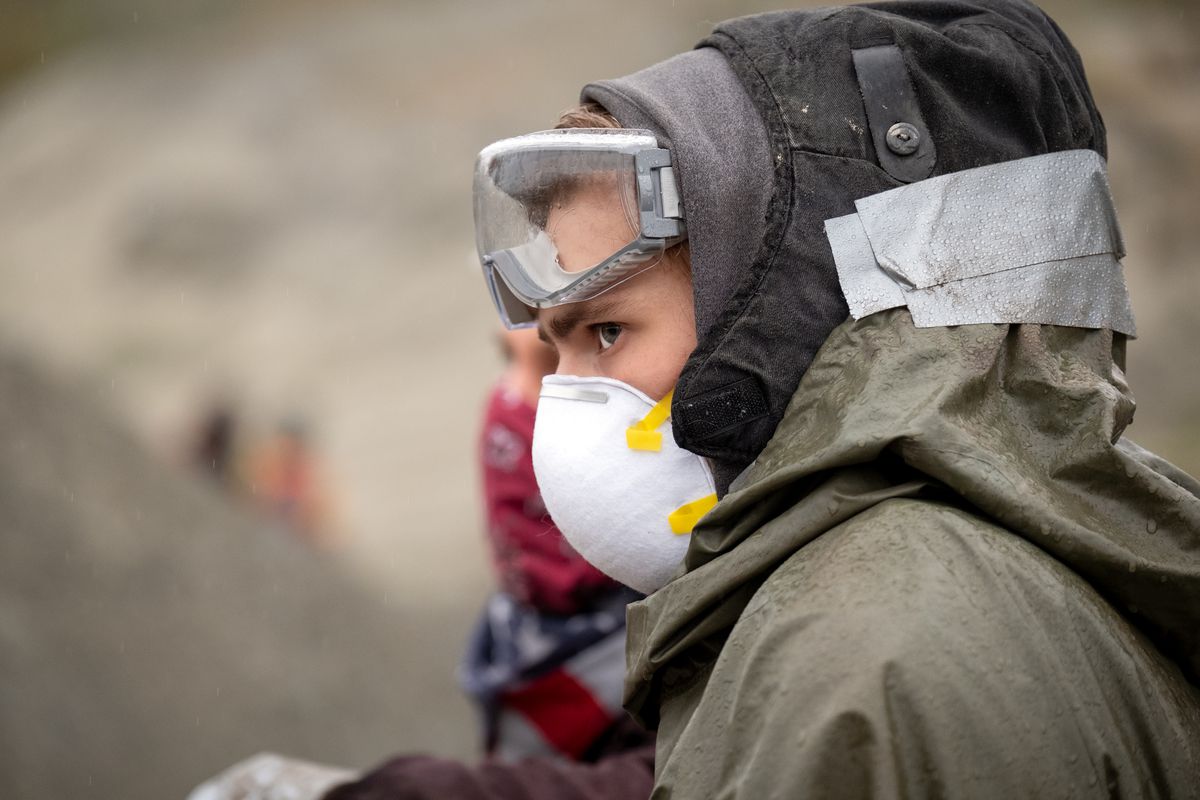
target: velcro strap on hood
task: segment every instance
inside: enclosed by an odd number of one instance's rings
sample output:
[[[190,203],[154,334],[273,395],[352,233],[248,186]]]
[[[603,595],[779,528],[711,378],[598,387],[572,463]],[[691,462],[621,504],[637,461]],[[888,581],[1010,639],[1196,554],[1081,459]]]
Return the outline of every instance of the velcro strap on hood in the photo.
[[[1135,326],[1121,263],[1124,247],[1114,211],[1103,157],[1091,150],[1069,150],[1016,160],[940,176],[856,200],[857,213],[827,220],[825,226],[844,296],[855,320],[895,307],[908,307],[917,328],[986,323],[1030,323],[1109,329],[1134,337]]]

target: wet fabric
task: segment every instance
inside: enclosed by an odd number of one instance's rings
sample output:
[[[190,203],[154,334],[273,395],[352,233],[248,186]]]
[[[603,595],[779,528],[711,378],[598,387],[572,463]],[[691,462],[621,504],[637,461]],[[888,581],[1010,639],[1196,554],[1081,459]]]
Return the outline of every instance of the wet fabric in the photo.
[[[701,45],[723,55],[757,114],[732,124],[710,108],[716,96],[741,109],[739,95],[708,74],[669,74],[670,61],[631,76],[586,87],[583,95],[607,105],[621,123],[665,131],[677,158],[685,214],[689,217],[699,342],[679,380],[674,411],[675,436],[680,446],[712,459],[720,493],[766,445],[817,350],[848,314],[824,231],[824,221],[855,212],[854,201],[901,185],[881,165],[875,137],[853,53],[891,43],[898,47],[921,121],[935,144],[934,176],[1060,150],[1089,149],[1105,155],[1105,128],[1090,93],[1078,55],[1056,25],[1031,3],[1018,0],[905,1],[763,14],[723,22]],[[741,182],[726,180],[719,150],[688,144],[743,138],[747,152],[760,152],[765,129],[770,179],[760,181],[761,167],[740,167]],[[705,223],[699,211],[738,233],[720,236],[717,244],[705,247]]]
[[[1109,331],[1033,325],[981,325],[917,329],[907,311],[900,308],[842,324],[813,361],[769,446],[694,532],[684,574],[629,610],[627,707],[646,724],[659,725],[656,797],[867,797],[1200,796],[1200,483],[1123,437],[1135,407],[1123,374],[1124,338]]]
[[[588,609],[619,589],[619,585],[590,565],[572,549],[549,518],[537,487],[531,456],[535,409],[502,384],[497,384],[488,400],[479,445],[487,529],[496,574],[502,591],[523,604],[544,613],[565,615]]]

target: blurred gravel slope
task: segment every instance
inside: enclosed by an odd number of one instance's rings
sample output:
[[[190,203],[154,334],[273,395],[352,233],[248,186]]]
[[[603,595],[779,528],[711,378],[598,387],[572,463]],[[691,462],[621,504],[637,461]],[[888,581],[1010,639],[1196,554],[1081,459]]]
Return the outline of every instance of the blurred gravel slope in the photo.
[[[267,749],[361,768],[401,747],[467,754],[465,704],[456,701],[452,674],[426,651],[456,647],[461,635],[432,608],[405,606],[365,590],[342,569],[229,506],[215,488],[163,471],[122,428],[95,411],[92,397],[39,377],[26,362],[0,355],[0,503],[4,520],[0,549],[0,798],[178,798],[202,780],[254,752]]]

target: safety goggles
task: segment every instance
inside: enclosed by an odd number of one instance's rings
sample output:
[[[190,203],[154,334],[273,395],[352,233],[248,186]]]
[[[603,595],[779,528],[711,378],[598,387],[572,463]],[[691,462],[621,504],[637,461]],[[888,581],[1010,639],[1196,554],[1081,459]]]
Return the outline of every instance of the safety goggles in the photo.
[[[487,285],[503,322],[510,328],[533,326],[537,309],[588,300],[655,265],[666,249],[686,239],[678,186],[669,154],[649,131],[630,129],[572,129],[538,132],[497,142],[484,149],[477,158],[474,182],[474,212],[477,247]]]

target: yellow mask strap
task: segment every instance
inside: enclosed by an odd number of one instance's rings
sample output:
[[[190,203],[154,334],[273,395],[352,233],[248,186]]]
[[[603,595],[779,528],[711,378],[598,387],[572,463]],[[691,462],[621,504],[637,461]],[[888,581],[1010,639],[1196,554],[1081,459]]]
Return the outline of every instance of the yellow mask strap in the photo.
[[[627,445],[630,449],[657,452],[661,451],[662,443],[662,433],[658,430],[670,417],[673,390],[665,395],[644,417],[626,430]],[[689,534],[702,517],[710,511],[717,503],[717,495],[714,493],[682,505],[668,515],[668,521],[673,533],[679,535]]]
[[[662,433],[656,429],[663,425],[670,416],[673,391],[671,390],[657,403],[644,418],[628,428],[626,432],[627,445],[630,449],[656,452],[661,451],[662,443]]]
[[[700,519],[712,509],[717,504],[717,495],[714,493],[683,505],[667,516],[673,533],[679,535],[690,534],[693,529]]]

